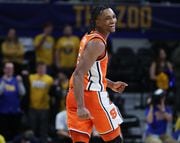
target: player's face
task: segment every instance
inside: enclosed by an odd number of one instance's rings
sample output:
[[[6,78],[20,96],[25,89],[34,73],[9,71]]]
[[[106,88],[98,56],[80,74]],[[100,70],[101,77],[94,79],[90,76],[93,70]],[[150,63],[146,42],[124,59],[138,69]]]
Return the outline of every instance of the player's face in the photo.
[[[73,35],[72,34],[72,27],[70,26],[66,26],[64,29],[64,35],[69,36]]]
[[[104,10],[103,10],[101,14],[98,16],[96,25],[104,31],[109,32],[115,32],[116,24],[117,21],[116,16],[114,12],[111,8],[109,8]]]
[[[166,53],[163,48],[162,50],[161,48],[159,55],[161,60],[162,59],[166,59]]]
[[[51,34],[53,30],[53,26],[50,25],[44,28],[44,32],[48,35],[50,35]]]
[[[12,39],[16,36],[16,32],[15,29],[10,29],[8,33],[8,37],[11,39]]]
[[[37,73],[41,75],[45,74],[46,72],[46,66],[44,65],[39,65],[37,68]]]
[[[10,76],[12,76],[14,72],[14,65],[11,63],[6,63],[5,68],[4,66],[4,71],[5,75]]]

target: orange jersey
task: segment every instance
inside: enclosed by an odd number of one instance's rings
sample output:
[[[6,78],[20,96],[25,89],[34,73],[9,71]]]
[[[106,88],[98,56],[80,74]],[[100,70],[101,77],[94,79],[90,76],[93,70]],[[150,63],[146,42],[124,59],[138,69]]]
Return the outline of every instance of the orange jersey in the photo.
[[[105,56],[101,58],[96,60],[86,75],[84,75],[84,90],[93,91],[106,91],[107,82],[106,79],[106,75],[108,60],[108,56],[106,50],[105,52]],[[103,37],[103,36],[96,32],[92,32],[89,34],[85,34],[80,43],[80,47],[78,57],[77,63],[78,65],[78,61],[81,59],[81,55],[82,55],[85,48],[89,41],[93,40],[94,39],[98,39],[102,40],[106,47],[106,41]],[[73,79],[71,76],[70,83],[70,88],[73,88]],[[94,48],[95,51],[96,49],[96,47],[92,47]]]

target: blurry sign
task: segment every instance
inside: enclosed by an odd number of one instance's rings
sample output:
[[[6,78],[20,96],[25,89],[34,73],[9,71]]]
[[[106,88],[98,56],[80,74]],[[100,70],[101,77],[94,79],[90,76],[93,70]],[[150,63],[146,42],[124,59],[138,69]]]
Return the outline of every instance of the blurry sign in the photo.
[[[88,5],[56,4],[0,4],[0,35],[4,35],[9,27],[14,27],[18,30],[18,34],[29,36],[27,35],[33,36],[38,33],[42,31],[42,26],[48,21],[52,21],[55,26],[54,33],[58,35],[62,30],[61,28],[66,24],[70,24],[74,27],[76,34],[82,35],[82,32],[85,32],[90,23],[91,13],[92,6]],[[122,32],[117,32],[112,36],[123,37],[121,36],[132,37],[136,37],[159,38],[165,39],[163,38],[179,39],[180,35],[180,20],[178,17],[180,14],[180,6],[174,6],[152,5],[134,5],[128,4],[129,5],[122,4],[120,5],[114,5],[113,10],[114,8],[117,18],[117,29]]]
[[[121,6],[117,6],[115,7],[115,11],[117,11],[117,27],[120,28],[134,28],[132,29],[141,28],[151,28],[152,24],[152,8],[149,6],[129,6],[123,5]],[[83,26],[89,26],[91,15],[90,10],[91,12],[91,7],[87,5],[85,6],[81,5],[77,5],[72,7],[75,12],[76,22],[76,27],[79,28]]]

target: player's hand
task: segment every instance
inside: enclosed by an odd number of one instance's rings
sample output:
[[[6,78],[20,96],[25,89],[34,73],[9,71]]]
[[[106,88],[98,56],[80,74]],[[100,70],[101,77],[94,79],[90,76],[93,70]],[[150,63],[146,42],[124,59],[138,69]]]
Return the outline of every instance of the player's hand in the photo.
[[[19,74],[17,77],[16,75],[16,78],[18,82],[22,82],[22,78]]]
[[[125,87],[129,85],[128,84],[124,82],[118,81],[117,82],[113,82],[113,84],[111,88],[113,91],[118,92],[120,93],[124,91]]]
[[[28,70],[24,70],[20,73],[25,76],[29,75],[29,71]]]
[[[84,107],[80,108],[77,109],[77,114],[79,118],[84,119],[92,119],[93,118],[90,114],[90,113],[88,109]]]

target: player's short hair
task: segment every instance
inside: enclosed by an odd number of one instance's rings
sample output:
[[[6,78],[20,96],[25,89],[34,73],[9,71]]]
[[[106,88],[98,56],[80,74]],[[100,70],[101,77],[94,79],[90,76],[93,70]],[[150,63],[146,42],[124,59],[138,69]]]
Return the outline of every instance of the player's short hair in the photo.
[[[90,31],[95,30],[96,26],[96,21],[97,17],[101,14],[103,10],[110,8],[110,6],[106,5],[99,5],[101,6],[97,6],[93,8],[91,14],[90,27],[89,32],[92,32]]]

